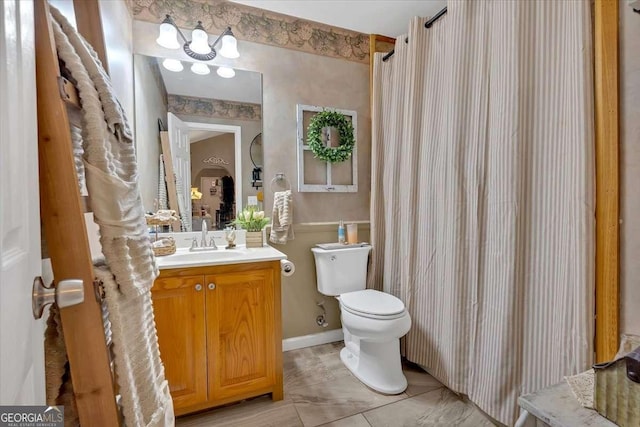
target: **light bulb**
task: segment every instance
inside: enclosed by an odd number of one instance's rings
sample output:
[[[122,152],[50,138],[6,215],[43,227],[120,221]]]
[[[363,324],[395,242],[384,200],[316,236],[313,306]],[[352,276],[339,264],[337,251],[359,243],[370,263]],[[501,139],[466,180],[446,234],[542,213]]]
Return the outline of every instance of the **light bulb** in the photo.
[[[170,71],[175,72],[179,72],[183,70],[183,66],[181,62],[179,60],[166,58],[162,63],[165,68]]]
[[[196,74],[201,75],[206,75],[210,73],[210,69],[206,64],[198,62],[199,63],[194,63],[191,67],[191,71]]]
[[[159,35],[156,41],[160,46],[170,49],[179,49],[180,45],[177,39],[177,30],[171,23],[163,22],[160,26]]]
[[[190,49],[194,52],[199,54],[206,55],[210,53],[211,49],[208,43],[208,36],[206,32],[201,28],[199,28],[200,24],[192,32],[192,40],[189,45]]]
[[[235,72],[233,68],[223,66],[219,66],[217,70],[217,74],[221,77],[226,78],[232,78],[235,76]]]
[[[222,44],[219,52],[221,56],[232,59],[240,57],[240,55],[237,49],[237,39],[232,35],[228,34],[223,36],[221,42]]]

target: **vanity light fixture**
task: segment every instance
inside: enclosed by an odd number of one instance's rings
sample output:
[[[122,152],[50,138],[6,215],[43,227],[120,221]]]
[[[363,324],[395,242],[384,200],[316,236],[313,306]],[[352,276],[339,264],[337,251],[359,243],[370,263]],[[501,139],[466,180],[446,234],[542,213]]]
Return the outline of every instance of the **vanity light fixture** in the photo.
[[[235,76],[235,72],[233,68],[228,67],[224,66],[219,66],[216,72],[220,77],[227,78],[232,78]]]
[[[209,66],[203,63],[199,62],[195,62],[191,67],[191,71],[196,74],[201,75],[207,75],[211,72]]]
[[[237,41],[232,32],[230,27],[227,27],[219,37],[215,40],[213,44],[208,44],[208,36],[204,29],[200,20],[192,32],[192,41],[187,39],[174,22],[170,15],[167,15],[160,26],[159,36],[156,41],[159,45],[169,49],[177,49],[181,46],[177,38],[178,34],[184,43],[183,49],[188,56],[197,60],[204,61],[208,61],[213,59],[217,56],[216,47],[221,42],[219,52],[221,56],[232,59],[240,57],[237,48]]]
[[[184,68],[181,62],[181,61],[175,59],[165,58],[162,63],[165,68],[170,71],[175,72],[181,72]]]

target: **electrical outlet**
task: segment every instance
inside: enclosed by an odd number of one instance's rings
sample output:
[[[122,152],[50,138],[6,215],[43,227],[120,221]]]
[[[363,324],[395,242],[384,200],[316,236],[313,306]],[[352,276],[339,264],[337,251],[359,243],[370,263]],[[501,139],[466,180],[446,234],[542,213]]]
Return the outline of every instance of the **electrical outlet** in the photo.
[[[257,206],[258,204],[258,200],[257,196],[248,196],[248,201],[247,205],[250,206]]]

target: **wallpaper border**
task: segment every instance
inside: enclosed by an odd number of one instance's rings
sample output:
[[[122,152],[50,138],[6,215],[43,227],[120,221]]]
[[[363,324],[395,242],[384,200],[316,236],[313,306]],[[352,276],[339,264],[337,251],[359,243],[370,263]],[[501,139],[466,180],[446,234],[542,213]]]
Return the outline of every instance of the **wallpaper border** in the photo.
[[[193,28],[199,20],[210,35],[219,34],[229,25],[238,39],[361,63],[369,63],[369,35],[320,23],[231,2],[222,0],[127,0],[128,6],[135,20],[150,22],[160,24],[166,14],[170,14],[180,28]]]
[[[262,119],[260,104],[247,103],[215,99],[202,98],[171,94],[167,97],[168,102],[167,105],[168,112],[176,114],[200,116],[214,118],[257,121]]]

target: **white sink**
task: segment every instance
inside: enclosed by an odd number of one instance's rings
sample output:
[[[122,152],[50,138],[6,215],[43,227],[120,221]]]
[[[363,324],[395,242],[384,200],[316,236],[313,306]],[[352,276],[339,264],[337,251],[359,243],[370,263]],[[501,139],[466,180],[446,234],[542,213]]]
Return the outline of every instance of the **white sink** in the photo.
[[[247,248],[243,246],[239,246],[234,249],[222,249],[206,251],[190,251],[186,248],[179,248],[176,253],[171,255],[156,257],[156,262],[159,269],[179,268],[240,263],[256,262],[285,259],[286,255],[269,246],[265,246],[260,248]]]
[[[213,250],[209,251],[187,252],[184,253],[178,252],[170,256],[162,257],[162,259],[169,259],[173,262],[190,262],[213,261],[237,257],[241,254],[235,250]]]

